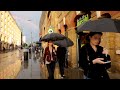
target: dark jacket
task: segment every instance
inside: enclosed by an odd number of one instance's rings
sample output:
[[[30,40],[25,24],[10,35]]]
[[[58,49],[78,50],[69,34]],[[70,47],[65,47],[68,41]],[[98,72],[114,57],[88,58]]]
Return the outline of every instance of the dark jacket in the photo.
[[[45,60],[48,60],[46,61],[51,62],[51,55],[49,49],[49,47],[47,47],[46,46],[45,51],[43,58],[45,64]],[[52,57],[55,62],[57,57],[56,54],[55,55],[56,51],[55,52],[54,54],[53,49],[55,50],[55,47],[53,47],[52,52]]]
[[[84,74],[90,78],[97,79],[101,79],[102,77],[107,78],[109,78],[106,70],[111,67],[111,63],[105,64],[93,64],[92,61],[97,58],[105,58],[103,59],[107,60],[105,59],[110,60],[110,56],[108,55],[106,59],[106,57],[103,53],[102,55],[103,49],[103,47],[99,46],[97,46],[97,52],[95,52],[89,43],[87,44],[80,49],[80,53],[79,66],[84,70]]]
[[[65,59],[66,52],[66,48],[64,47],[58,47],[57,50],[57,58],[60,59],[62,58]]]

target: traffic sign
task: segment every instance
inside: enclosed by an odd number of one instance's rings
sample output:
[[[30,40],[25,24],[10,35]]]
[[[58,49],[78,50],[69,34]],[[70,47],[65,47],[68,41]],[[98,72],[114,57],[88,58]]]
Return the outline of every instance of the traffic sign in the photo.
[[[51,25],[48,31],[48,33],[53,33],[54,31],[53,27]]]

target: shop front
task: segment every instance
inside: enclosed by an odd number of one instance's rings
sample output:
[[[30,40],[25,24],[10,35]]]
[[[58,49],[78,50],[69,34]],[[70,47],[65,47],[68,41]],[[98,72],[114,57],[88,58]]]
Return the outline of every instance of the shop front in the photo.
[[[87,31],[83,31],[79,33],[78,32],[77,39],[77,54],[79,55],[76,55],[80,58],[78,58],[78,62],[81,57],[78,56],[81,56],[79,54],[81,47],[85,45],[87,42],[86,38],[89,33],[89,31],[85,30]],[[91,17],[91,12],[86,12],[82,11],[82,13],[77,15],[76,18],[77,24],[76,22],[77,30],[79,26],[83,23],[88,21]]]

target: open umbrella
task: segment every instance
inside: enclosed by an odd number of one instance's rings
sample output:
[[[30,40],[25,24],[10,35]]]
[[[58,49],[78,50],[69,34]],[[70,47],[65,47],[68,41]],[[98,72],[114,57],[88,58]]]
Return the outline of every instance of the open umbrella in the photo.
[[[93,20],[95,21],[90,20],[82,24],[78,27],[77,28],[77,33],[79,33],[85,30],[87,30],[93,32],[120,32],[120,20],[107,18],[101,18],[103,19]]]
[[[41,44],[41,42],[36,42],[36,44]]]
[[[65,39],[52,42],[55,44],[55,45],[63,47],[69,47],[74,45],[73,41],[66,37]]]
[[[46,42],[50,40],[53,41],[61,40],[65,38],[65,36],[61,34],[57,33],[49,33],[51,34],[47,34],[40,40],[42,41],[46,41]]]

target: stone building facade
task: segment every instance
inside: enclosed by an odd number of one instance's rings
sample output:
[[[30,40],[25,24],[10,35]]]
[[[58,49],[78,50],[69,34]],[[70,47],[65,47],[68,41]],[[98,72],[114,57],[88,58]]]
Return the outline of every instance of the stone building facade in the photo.
[[[69,66],[75,68],[73,67],[77,67],[78,62],[79,58],[80,58],[78,54],[79,52],[78,47],[79,49],[78,39],[78,35],[76,33],[76,27],[77,23],[76,25],[77,20],[75,23],[75,18],[79,15],[81,11],[43,11],[42,14],[40,21],[40,35],[43,36],[48,33],[48,30],[51,25],[54,29],[54,33],[55,32],[59,33],[59,30],[61,30],[61,34],[65,35],[71,39],[74,43],[75,44],[71,47],[69,47],[69,53],[70,51],[69,60]],[[111,71],[114,72],[120,72],[120,55],[116,54],[116,50],[120,50],[120,40],[119,36],[120,38],[120,33],[110,32],[103,32],[102,40],[101,45],[102,46],[105,48],[107,48],[109,51],[110,57],[111,55],[112,64]],[[112,19],[120,19],[120,11],[90,11],[91,13],[90,18],[91,20],[95,20],[99,18],[100,16],[101,18],[101,15],[105,13],[109,13],[110,14]],[[67,29],[65,30],[64,24],[65,25],[67,25]],[[43,43],[43,47],[47,46],[45,45],[47,44]],[[66,32],[67,34],[67,35],[65,34]]]
[[[44,12],[43,12],[41,17],[40,24],[40,32],[42,36],[43,36],[48,33],[49,28],[50,26],[53,27],[54,32],[59,33],[60,30],[61,32],[61,34],[65,35],[69,38],[74,42],[74,45],[73,46],[68,48],[70,53],[69,58],[69,66],[72,67],[76,67],[77,63],[76,57],[77,53],[76,50],[77,52],[76,48],[77,49],[76,47],[77,43],[76,44],[77,35],[75,29],[75,24],[74,19],[76,16],[76,11],[46,11]],[[43,42],[43,47],[46,46],[45,42],[44,44]],[[63,26],[67,25],[67,26],[66,30],[65,27]]]

